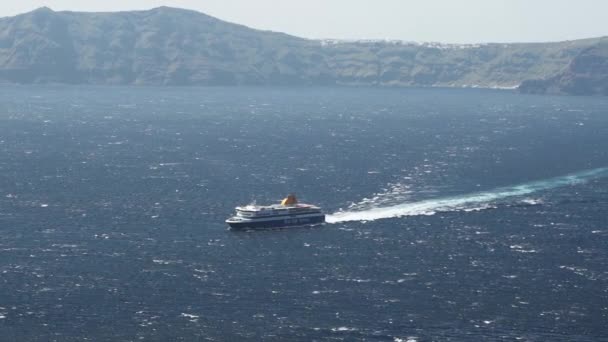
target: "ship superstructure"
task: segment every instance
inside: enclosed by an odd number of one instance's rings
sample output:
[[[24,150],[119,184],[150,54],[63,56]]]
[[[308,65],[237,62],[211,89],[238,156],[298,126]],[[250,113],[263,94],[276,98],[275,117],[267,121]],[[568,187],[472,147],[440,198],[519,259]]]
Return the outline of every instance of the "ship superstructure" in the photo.
[[[267,206],[253,204],[249,205],[236,207],[236,214],[232,217],[225,221],[231,228],[236,229],[275,228],[318,224],[325,222],[325,216],[320,207],[310,204],[298,203],[296,196],[291,194],[283,199],[280,204],[267,205]]]

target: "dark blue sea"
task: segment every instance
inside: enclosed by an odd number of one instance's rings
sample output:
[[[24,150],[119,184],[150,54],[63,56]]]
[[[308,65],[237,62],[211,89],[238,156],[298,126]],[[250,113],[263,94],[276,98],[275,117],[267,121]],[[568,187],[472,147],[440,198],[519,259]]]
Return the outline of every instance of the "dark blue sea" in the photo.
[[[184,88],[25,86],[0,85],[0,341],[608,341],[608,98],[528,96],[506,91],[463,89],[263,88]],[[237,205],[274,203],[292,191],[303,201],[323,206],[330,222],[321,226],[261,231],[230,231],[224,222]]]

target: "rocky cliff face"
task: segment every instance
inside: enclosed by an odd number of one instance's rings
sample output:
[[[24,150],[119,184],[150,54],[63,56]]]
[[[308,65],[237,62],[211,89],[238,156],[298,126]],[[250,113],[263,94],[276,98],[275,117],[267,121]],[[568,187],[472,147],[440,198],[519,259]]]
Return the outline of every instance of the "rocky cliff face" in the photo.
[[[604,39],[590,47],[583,50],[573,59],[564,71],[555,76],[543,79],[530,80],[523,82],[519,89],[524,93],[547,94],[591,95],[608,95],[608,39]]]
[[[558,43],[465,45],[413,44],[397,42],[329,42],[303,39],[280,33],[256,30],[230,23],[193,11],[162,7],[147,11],[100,13],[55,12],[45,8],[14,17],[0,19],[0,81],[22,83],[123,84],[148,85],[334,85],[415,86],[444,86],[515,87],[525,80],[550,78],[566,68],[573,58],[597,43],[597,39]]]
[[[168,8],[159,8],[148,11],[113,13],[89,13],[55,12],[45,8],[19,16],[0,20],[0,78],[8,81],[24,83],[45,82],[112,84],[191,85],[276,84],[291,83],[322,82],[327,71],[322,62],[322,56],[315,56],[313,47],[319,44],[279,33],[257,31],[238,25],[227,23],[197,12]],[[314,63],[318,59],[322,63]]]
[[[592,42],[587,40],[573,42],[530,44],[440,45],[424,44],[420,45],[410,44],[368,43],[339,44],[326,49],[328,65],[337,83],[344,84],[367,84],[397,86],[433,86],[456,87],[514,88],[533,75],[543,76],[557,74],[580,51]]]

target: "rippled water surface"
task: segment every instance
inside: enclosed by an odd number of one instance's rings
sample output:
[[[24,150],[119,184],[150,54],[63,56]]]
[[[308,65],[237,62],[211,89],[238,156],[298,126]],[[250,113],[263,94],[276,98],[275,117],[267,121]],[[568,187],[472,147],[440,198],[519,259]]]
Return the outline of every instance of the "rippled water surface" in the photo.
[[[14,87],[0,86],[0,341],[22,341],[317,340],[419,341],[450,340],[598,341],[608,339],[608,102],[606,98],[522,96],[509,92],[440,89],[238,88]],[[301,200],[321,205],[329,213],[327,225],[284,230],[233,232],[222,223],[238,204],[276,202],[288,192],[296,192]]]

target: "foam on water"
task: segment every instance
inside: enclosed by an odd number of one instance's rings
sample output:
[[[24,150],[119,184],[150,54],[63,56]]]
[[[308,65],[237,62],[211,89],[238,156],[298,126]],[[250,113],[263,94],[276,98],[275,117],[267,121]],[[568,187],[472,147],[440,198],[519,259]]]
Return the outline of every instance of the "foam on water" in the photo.
[[[327,223],[336,223],[350,221],[371,221],[380,219],[422,215],[432,215],[438,212],[463,211],[472,211],[493,208],[491,204],[496,201],[512,197],[529,195],[536,192],[566,186],[573,185],[608,176],[608,168],[598,168],[553,178],[507,187],[503,187],[488,191],[474,193],[457,196],[434,199],[408,203],[404,203],[388,206],[375,206],[366,199],[364,204],[371,204],[365,209],[359,209],[340,211],[326,216]]]

